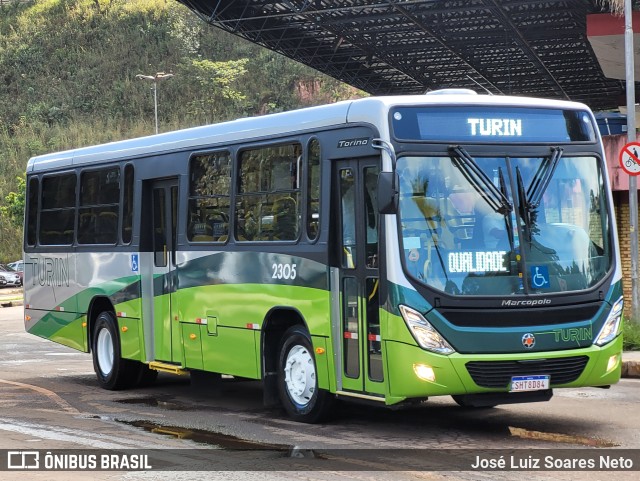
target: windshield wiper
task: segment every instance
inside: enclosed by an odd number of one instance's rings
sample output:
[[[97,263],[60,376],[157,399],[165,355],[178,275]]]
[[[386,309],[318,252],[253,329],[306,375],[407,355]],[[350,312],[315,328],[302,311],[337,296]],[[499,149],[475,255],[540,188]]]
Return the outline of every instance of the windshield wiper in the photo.
[[[449,148],[450,157],[454,165],[494,211],[505,215],[509,213],[513,210],[513,205],[509,200],[504,189],[500,189],[496,187],[488,176],[462,146],[452,145]],[[504,184],[504,178],[500,181]]]
[[[556,254],[555,250],[546,247],[534,239],[533,235],[537,229],[537,209],[539,202],[534,206],[531,202],[527,201],[524,185],[519,167],[516,167],[516,181],[517,185],[518,209],[519,214],[522,220],[523,237],[531,248],[536,247],[538,251],[548,255]],[[549,182],[548,180],[542,192],[543,192]]]
[[[532,240],[532,230],[536,222],[537,211],[542,200],[543,196],[551,181],[563,152],[563,148],[559,147],[552,147],[550,156],[544,158],[540,166],[537,170],[526,192],[525,190],[520,168],[516,166],[516,176],[518,203],[518,212],[524,224],[525,233],[525,237],[530,243]]]
[[[518,211],[523,223],[524,238],[529,242],[531,242],[531,233],[530,231],[532,223],[532,219],[530,217],[531,210],[529,208],[521,173],[520,168],[516,165],[516,179],[517,189],[518,207]]]
[[[563,152],[562,147],[552,147],[550,156],[545,158],[536,173],[526,193],[526,205],[529,210],[535,209],[539,206],[543,196],[553,176]]]
[[[505,222],[511,250],[515,249],[514,248],[514,238],[512,216],[510,215],[505,215]],[[508,198],[506,183],[503,172],[501,167],[499,167],[498,170],[499,185],[500,191],[503,197]]]

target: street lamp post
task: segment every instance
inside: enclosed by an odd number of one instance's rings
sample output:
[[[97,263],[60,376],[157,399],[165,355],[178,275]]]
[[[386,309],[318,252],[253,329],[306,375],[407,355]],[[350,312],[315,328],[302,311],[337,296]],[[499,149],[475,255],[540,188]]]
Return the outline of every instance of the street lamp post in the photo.
[[[158,114],[157,91],[157,85],[159,81],[167,79],[172,77],[175,75],[170,73],[159,72],[154,75],[146,75],[140,74],[136,75],[136,78],[142,80],[148,80],[153,82],[154,102],[155,124],[155,133],[158,134]]]

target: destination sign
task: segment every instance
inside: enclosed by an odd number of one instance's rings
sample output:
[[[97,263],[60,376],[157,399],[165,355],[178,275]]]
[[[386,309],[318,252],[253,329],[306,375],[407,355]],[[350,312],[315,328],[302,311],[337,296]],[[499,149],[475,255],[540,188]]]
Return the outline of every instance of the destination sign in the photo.
[[[595,142],[596,138],[595,129],[590,116],[585,111],[533,108],[475,106],[448,106],[446,107],[398,107],[392,111],[391,120],[395,138],[399,140],[439,141],[446,142],[539,142],[550,143]]]
[[[485,252],[479,251],[471,252],[451,252],[448,256],[448,269],[450,273],[472,273],[495,272],[506,272],[507,270],[504,264],[506,251],[489,251]]]

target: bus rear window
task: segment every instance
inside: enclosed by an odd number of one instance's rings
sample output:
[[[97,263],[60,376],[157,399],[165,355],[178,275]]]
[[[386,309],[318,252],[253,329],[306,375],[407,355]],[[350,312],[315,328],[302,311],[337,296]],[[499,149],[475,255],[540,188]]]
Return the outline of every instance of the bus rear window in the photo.
[[[34,177],[29,180],[28,197],[26,236],[26,245],[33,246],[36,244],[37,234],[38,197],[39,193],[39,179]]]
[[[550,143],[595,142],[596,138],[595,131],[591,118],[587,111],[533,108],[471,106],[461,107],[450,106],[446,107],[400,107],[393,110],[391,114],[392,129],[396,140],[407,140],[455,142],[495,142],[504,143],[539,142]]]

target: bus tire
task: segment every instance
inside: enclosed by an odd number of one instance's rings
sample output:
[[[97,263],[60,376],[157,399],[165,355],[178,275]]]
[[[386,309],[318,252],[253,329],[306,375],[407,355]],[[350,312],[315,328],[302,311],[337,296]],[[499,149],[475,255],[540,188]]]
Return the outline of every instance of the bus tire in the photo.
[[[103,388],[109,390],[118,390],[130,387],[137,382],[141,366],[137,366],[138,363],[121,358],[120,340],[118,333],[117,322],[113,313],[108,311],[102,311],[96,319],[92,340],[92,353],[94,369],[99,385]]]
[[[318,388],[317,373],[310,336],[304,327],[297,325],[288,329],[283,336],[280,346],[278,364],[278,391],[283,406],[291,418],[300,422],[315,423],[320,421],[326,417],[330,409],[333,399],[330,393]]]

